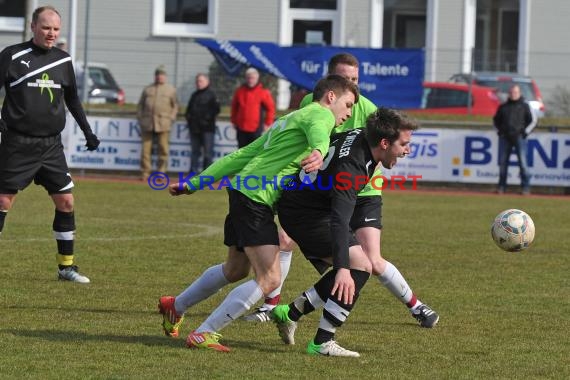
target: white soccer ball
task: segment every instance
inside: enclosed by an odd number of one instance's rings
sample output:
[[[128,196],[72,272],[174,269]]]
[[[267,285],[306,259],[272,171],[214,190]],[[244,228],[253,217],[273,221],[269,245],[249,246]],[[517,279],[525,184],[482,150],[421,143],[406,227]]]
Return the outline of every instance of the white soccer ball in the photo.
[[[535,228],[534,223],[530,216],[525,212],[517,209],[508,209],[498,214],[495,219],[491,227],[491,234],[493,239],[497,246],[506,251],[511,252],[516,252],[521,251],[529,247],[533,242],[535,234]]]

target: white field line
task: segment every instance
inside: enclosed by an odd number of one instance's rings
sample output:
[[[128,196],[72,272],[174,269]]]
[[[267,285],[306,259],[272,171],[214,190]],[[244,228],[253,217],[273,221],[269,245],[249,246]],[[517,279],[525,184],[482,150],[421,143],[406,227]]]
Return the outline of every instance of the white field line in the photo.
[[[193,238],[197,238],[211,236],[223,232],[223,228],[205,225],[191,224],[191,227],[204,229],[198,232],[185,234],[159,235],[126,236],[114,237],[92,237],[82,236],[77,238],[78,241],[100,241],[104,242],[109,241],[131,241],[154,240],[174,239]],[[53,237],[47,238],[49,237],[33,238],[34,237],[11,239],[6,237],[4,232],[4,237],[0,237],[0,245],[3,242],[7,243],[18,242],[34,242],[53,241]]]

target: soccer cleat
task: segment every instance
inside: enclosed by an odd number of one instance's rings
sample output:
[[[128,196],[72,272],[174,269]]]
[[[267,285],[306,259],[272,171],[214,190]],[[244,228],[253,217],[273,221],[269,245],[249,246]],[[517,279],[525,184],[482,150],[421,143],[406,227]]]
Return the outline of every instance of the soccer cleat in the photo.
[[[267,322],[271,321],[271,309],[269,309],[265,307],[259,307],[252,313],[243,317],[244,320],[250,322]]]
[[[297,322],[292,321],[288,316],[289,306],[287,305],[277,305],[271,312],[270,317],[275,323],[278,329],[279,335],[284,343],[290,345],[295,345],[294,334],[297,327]]]
[[[308,343],[307,349],[307,353],[311,355],[322,355],[326,356],[347,357],[360,357],[360,353],[348,350],[340,346],[337,342],[333,340],[323,343],[319,345],[315,344],[313,340]]]
[[[78,272],[78,266],[72,265],[58,270],[58,279],[62,281],[68,281],[86,284],[86,283],[90,283],[90,279],[83,275]]]
[[[163,315],[163,321],[162,325],[165,335],[175,338],[179,337],[179,329],[184,319],[184,315],[177,315],[174,304],[175,302],[175,297],[171,296],[161,296],[158,305],[159,313]]]
[[[430,328],[434,327],[438,323],[439,319],[439,315],[426,304],[422,304],[422,305],[411,311],[413,317],[419,322],[421,327]]]
[[[201,333],[193,332],[188,335],[186,340],[186,344],[188,348],[195,349],[205,349],[217,351],[222,352],[230,352],[229,348],[219,343],[219,340],[223,337],[219,334],[214,332],[205,332]]]

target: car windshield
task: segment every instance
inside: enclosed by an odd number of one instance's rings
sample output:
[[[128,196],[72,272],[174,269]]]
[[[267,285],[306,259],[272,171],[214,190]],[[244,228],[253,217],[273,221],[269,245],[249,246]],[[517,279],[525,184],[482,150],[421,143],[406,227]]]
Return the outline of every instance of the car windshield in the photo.
[[[536,98],[532,84],[528,82],[524,82],[506,81],[491,79],[476,79],[476,84],[483,86],[485,86],[497,88],[500,93],[508,94],[509,90],[512,85],[516,84],[520,87],[522,96],[527,100],[535,100]]]

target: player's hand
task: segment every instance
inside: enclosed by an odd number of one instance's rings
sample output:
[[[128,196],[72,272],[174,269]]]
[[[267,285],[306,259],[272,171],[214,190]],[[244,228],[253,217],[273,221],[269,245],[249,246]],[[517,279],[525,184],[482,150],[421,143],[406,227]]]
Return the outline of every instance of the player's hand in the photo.
[[[186,184],[182,183],[178,182],[178,183],[171,184],[168,189],[170,194],[170,195],[175,196],[186,194],[191,194],[191,193],[185,185]]]
[[[316,150],[313,150],[310,155],[305,158],[301,161],[301,166],[306,173],[310,173],[311,172],[316,171],[322,166],[323,162],[323,157],[320,151]]]
[[[95,134],[91,133],[91,134],[85,136],[86,140],[86,146],[88,151],[93,151],[97,150],[98,146],[100,145],[100,141]]]
[[[335,282],[331,294],[333,297],[336,293],[337,300],[342,302],[345,304],[352,304],[354,300],[355,290],[355,284],[350,273],[349,269],[342,268],[337,271],[335,278]]]
[[[8,132],[7,131],[7,126],[5,122],[1,119],[0,120],[0,133]]]

